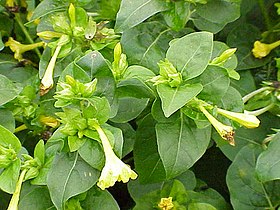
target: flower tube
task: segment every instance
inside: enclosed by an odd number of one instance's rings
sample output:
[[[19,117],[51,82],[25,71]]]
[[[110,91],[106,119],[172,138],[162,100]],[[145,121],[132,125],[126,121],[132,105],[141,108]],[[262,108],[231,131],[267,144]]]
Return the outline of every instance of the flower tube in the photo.
[[[199,108],[202,113],[203,111],[203,113],[210,122],[214,127],[221,137],[229,142],[230,145],[235,146],[234,135],[234,131],[232,127],[224,124],[220,122],[209,113],[204,107],[205,106],[199,105]]]
[[[96,125],[95,128],[97,131],[101,140],[103,147],[105,155],[105,165],[102,170],[101,175],[98,181],[97,186],[103,190],[114,185],[116,181],[121,181],[125,183],[129,181],[130,177],[131,179],[135,179],[137,178],[137,174],[131,169],[129,165],[127,165],[120,160],[116,155],[113,150],[107,137],[102,128],[98,125]]]
[[[260,122],[258,118],[254,115],[252,115],[246,112],[244,113],[237,113],[225,110],[218,108],[217,109],[217,113],[222,115],[228,118],[229,119],[233,120],[244,126],[248,128],[255,128],[259,126]]]
[[[65,35],[62,35],[59,40],[57,46],[53,55],[48,65],[44,75],[41,81],[40,90],[40,95],[44,95],[52,88],[54,83],[53,80],[54,69],[56,61],[56,60],[63,45],[67,44],[70,40],[69,41],[69,36]]]

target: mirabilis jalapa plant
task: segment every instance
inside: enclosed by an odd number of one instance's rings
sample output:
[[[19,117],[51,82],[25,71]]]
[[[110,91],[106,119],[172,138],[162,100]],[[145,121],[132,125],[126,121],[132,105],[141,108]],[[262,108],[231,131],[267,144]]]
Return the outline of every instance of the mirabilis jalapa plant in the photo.
[[[20,71],[30,73],[30,79],[19,82],[21,76],[0,72],[0,92],[5,93],[5,85],[11,93],[0,99],[0,113],[8,119],[16,119],[17,129],[12,126],[0,127],[0,189],[12,195],[8,210],[32,208],[68,210],[73,209],[121,209],[109,192],[115,195],[118,188],[128,187],[129,193],[134,202],[128,207],[135,210],[152,209],[210,209],[230,209],[229,205],[220,194],[195,177],[194,173],[197,161],[209,150],[217,146],[233,163],[227,176],[227,180],[234,208],[244,210],[249,206],[252,210],[258,202],[250,203],[256,196],[261,197],[260,205],[265,208],[276,209],[279,204],[277,196],[279,174],[276,166],[267,164],[272,153],[277,154],[279,137],[277,133],[267,138],[259,134],[267,122],[260,120],[267,111],[279,115],[279,82],[264,82],[260,89],[242,92],[244,71],[240,71],[236,56],[243,49],[214,40],[213,35],[224,28],[226,24],[239,18],[240,1],[187,0],[175,1],[140,0],[104,1],[63,1],[43,0],[36,9],[28,3],[28,12],[35,14],[29,23],[20,26],[42,40],[28,44],[20,34],[11,38],[9,32],[0,32],[9,36],[5,45],[10,48],[21,65],[31,64],[37,68],[37,64],[25,62],[32,57],[32,50],[42,47],[43,53],[39,65],[39,77],[37,70],[20,66]],[[267,45],[257,42],[250,58],[257,62],[278,46],[278,42]],[[8,0],[8,8],[17,6],[16,2]],[[103,13],[109,7],[116,15]],[[239,190],[250,189],[240,197]],[[129,183],[121,186],[116,182]],[[265,173],[271,169],[273,174]],[[243,202],[247,207],[242,209]],[[31,141],[34,148],[29,147]],[[42,132],[40,136],[34,134]]]

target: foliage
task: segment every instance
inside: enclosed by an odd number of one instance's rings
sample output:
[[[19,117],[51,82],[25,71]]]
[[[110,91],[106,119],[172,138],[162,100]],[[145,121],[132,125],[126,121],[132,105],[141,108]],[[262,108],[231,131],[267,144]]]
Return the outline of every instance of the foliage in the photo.
[[[0,202],[0,209],[16,210],[33,209],[56,209],[60,210],[83,209],[129,209],[140,210],[156,209],[221,210],[280,209],[280,167],[279,160],[280,136],[279,103],[280,97],[279,4],[274,0],[134,0],[55,0],[29,1],[3,0],[0,6]]]

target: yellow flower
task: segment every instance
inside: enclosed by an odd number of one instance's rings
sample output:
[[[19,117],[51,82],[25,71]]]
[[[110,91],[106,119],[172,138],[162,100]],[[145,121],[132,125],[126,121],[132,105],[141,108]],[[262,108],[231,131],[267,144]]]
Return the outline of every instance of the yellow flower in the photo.
[[[57,127],[59,125],[59,121],[55,118],[50,116],[40,116],[40,122],[44,124],[53,128]]]
[[[159,204],[158,205],[159,208],[163,210],[171,210],[174,206],[172,202],[172,197],[167,197],[169,198],[161,198],[161,200]]]
[[[259,41],[255,41],[254,44],[254,49],[253,47],[252,52],[254,56],[254,57],[262,59],[260,58],[262,58],[267,56],[270,52],[272,50],[280,45],[280,40],[279,40],[275,42],[270,44],[266,44]]]
[[[199,108],[207,118],[209,121],[213,126],[222,138],[228,141],[230,145],[235,146],[234,135],[234,131],[232,127],[224,124],[220,122],[215,118],[201,105],[200,104]]]
[[[103,168],[97,184],[97,186],[103,190],[114,185],[116,181],[121,181],[125,183],[129,181],[130,177],[132,179],[136,179],[138,175],[131,169],[129,165],[127,165],[120,160],[116,155],[113,150],[107,137],[102,128],[98,125],[95,126],[95,127],[100,137],[103,147],[105,155],[105,165]]]
[[[11,37],[10,36],[8,40],[5,44],[6,47],[10,47],[10,48],[14,53],[14,58],[20,61],[23,60],[22,54],[27,51],[35,49],[35,48],[44,46],[44,42],[40,42],[32,44],[28,44],[26,45],[19,42],[15,40]]]
[[[244,126],[248,128],[255,128],[259,126],[260,122],[258,118],[256,116],[252,115],[249,114],[245,112],[246,113],[238,113],[232,112],[218,108],[217,111],[217,113],[222,115],[230,119],[235,121]]]
[[[41,96],[46,94],[53,86],[54,82],[53,79],[54,69],[56,61],[56,60],[63,45],[67,44],[70,40],[69,36],[67,35],[62,35],[59,40],[57,46],[53,55],[48,65],[43,77],[41,81],[40,90],[40,94]]]

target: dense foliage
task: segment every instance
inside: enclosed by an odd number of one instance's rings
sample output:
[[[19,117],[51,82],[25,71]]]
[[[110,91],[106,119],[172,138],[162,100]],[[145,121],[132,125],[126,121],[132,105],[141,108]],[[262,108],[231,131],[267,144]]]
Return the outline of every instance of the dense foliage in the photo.
[[[0,209],[17,210],[44,210],[48,209],[69,210],[114,210],[120,209],[147,210],[151,209],[174,210],[251,210],[280,210],[280,133],[279,107],[280,93],[280,39],[280,4],[273,0],[73,0],[1,0],[0,13]]]

